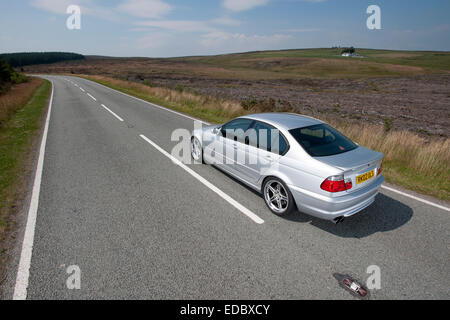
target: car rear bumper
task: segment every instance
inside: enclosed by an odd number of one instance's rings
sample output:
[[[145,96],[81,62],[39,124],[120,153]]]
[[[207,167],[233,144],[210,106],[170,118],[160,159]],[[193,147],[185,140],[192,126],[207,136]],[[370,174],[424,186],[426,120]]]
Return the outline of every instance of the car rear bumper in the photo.
[[[290,190],[300,211],[319,218],[328,220],[332,220],[339,217],[348,217],[357,213],[364,209],[373,203],[381,185],[384,181],[384,176],[376,177],[376,180],[368,186],[352,193],[336,197],[329,197],[321,195],[299,188],[295,186],[289,185]]]

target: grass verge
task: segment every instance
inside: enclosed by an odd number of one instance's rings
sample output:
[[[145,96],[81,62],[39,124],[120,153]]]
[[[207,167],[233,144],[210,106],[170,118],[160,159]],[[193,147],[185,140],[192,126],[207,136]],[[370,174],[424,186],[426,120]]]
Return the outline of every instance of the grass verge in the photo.
[[[4,239],[5,231],[18,204],[25,195],[27,179],[31,170],[30,165],[34,143],[41,127],[42,119],[45,114],[47,103],[51,89],[51,84],[46,80],[34,78],[31,82],[35,86],[22,86],[19,91],[15,88],[0,97],[4,101],[9,101],[3,107],[9,110],[7,119],[0,124],[0,240]]]
[[[408,131],[396,131],[386,130],[385,126],[377,126],[373,125],[367,126],[352,124],[321,114],[321,120],[328,122],[355,141],[367,147],[385,153],[383,168],[386,181],[442,200],[450,200],[450,166],[450,139],[426,139]],[[117,90],[140,98],[202,119],[214,123],[223,123],[235,117],[256,112],[284,111],[295,112],[295,109],[274,109],[273,104],[267,103],[255,103],[254,108],[232,102],[198,94],[189,91],[147,86],[147,85],[100,76],[91,76],[79,75],[79,76]]]

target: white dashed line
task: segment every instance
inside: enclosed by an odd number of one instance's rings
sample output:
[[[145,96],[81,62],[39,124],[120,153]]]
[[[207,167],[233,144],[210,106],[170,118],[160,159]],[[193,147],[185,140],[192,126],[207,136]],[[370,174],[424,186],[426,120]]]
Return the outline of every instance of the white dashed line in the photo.
[[[120,121],[123,122],[124,120],[116,114],[103,104],[101,104],[102,107],[108,111],[115,117]]]
[[[164,155],[173,161],[177,165],[179,166],[190,174],[195,178],[217,194],[237,209],[256,223],[260,224],[264,223],[264,220],[232,198],[221,190],[191,169],[181,162],[181,161],[174,157],[145,136],[141,134],[140,137],[151,145]]]
[[[79,87],[82,92],[85,92],[85,90],[81,87]]]
[[[118,93],[140,101],[150,105],[167,111],[189,119],[200,121],[205,124],[209,125],[210,123],[187,115],[167,108],[147,101],[133,96],[111,88],[93,81],[87,79],[83,79],[97,85]],[[406,193],[398,190],[394,188],[382,185],[381,187],[391,191],[405,196],[411,198],[415,200],[447,211],[450,211],[450,208],[437,204],[432,202]]]
[[[88,92],[87,95],[95,101],[97,101],[97,99],[90,94]]]
[[[173,113],[186,118],[193,120],[202,122],[204,124],[208,125],[212,124],[208,122],[182,113],[162,106],[155,104],[145,100],[139,98],[122,92],[111,88],[93,81],[86,79],[82,78],[82,79],[94,84],[105,88],[120,94],[145,103],[157,108],[164,110],[168,112]]]

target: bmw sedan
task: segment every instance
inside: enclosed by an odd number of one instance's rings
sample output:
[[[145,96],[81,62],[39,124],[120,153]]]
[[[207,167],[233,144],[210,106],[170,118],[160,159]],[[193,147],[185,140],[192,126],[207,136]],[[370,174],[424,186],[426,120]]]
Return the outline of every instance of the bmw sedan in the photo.
[[[191,139],[191,156],[196,162],[212,164],[261,193],[269,209],[274,213],[281,216],[288,214],[296,209],[300,211],[319,218],[340,222],[345,218],[354,215],[373,203],[384,178],[381,173],[383,154],[358,145],[329,125],[317,119],[296,114],[284,113],[264,113],[243,116],[232,120],[225,124],[204,127],[193,131]]]

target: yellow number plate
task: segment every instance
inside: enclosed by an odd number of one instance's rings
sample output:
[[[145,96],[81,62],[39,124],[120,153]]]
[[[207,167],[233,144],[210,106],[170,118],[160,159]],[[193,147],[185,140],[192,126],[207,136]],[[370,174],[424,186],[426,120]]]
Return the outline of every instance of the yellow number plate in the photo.
[[[357,184],[359,184],[369,180],[374,177],[374,170],[370,171],[361,175],[357,176],[356,179]]]

